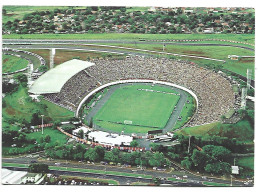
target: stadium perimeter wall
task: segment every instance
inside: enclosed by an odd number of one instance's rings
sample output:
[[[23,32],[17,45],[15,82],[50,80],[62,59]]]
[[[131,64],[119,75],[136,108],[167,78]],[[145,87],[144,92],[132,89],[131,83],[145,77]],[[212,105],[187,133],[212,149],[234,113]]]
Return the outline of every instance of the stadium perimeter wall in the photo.
[[[178,88],[183,90],[187,92],[193,96],[195,98],[196,102],[196,112],[199,104],[198,99],[195,93],[194,93],[190,90],[182,86],[167,82],[152,80],[135,79],[133,80],[122,80],[109,83],[106,84],[99,87],[92,91],[82,99],[82,100],[78,106],[76,111],[75,113],[75,117],[78,117],[79,113],[79,111],[82,106],[89,97],[103,89],[112,85],[128,83],[148,83],[161,84],[170,86]]]

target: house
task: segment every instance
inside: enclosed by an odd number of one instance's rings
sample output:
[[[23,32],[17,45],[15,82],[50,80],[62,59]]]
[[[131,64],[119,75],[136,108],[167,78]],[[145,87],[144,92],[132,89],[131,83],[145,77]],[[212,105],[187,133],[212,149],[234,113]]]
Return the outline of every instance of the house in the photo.
[[[193,13],[195,11],[191,10],[184,10],[184,13]]]
[[[203,33],[209,33],[207,34],[211,33],[214,33],[214,29],[212,28],[205,28],[203,31]]]

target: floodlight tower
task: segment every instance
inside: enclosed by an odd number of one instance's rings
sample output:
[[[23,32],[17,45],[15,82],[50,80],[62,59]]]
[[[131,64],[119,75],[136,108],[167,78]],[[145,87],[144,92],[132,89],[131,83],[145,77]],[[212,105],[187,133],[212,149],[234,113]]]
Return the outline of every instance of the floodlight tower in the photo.
[[[42,119],[42,126],[41,124],[42,130],[42,135],[43,133],[43,119],[44,115],[41,115]]]
[[[241,109],[245,109],[246,105],[246,100],[247,92],[247,88],[242,88],[241,101]]]
[[[247,69],[247,89],[249,90],[251,87],[251,83],[252,73],[252,69]]]
[[[56,49],[55,48],[51,48],[50,51],[50,68],[53,68],[54,66],[54,61],[55,53]]]

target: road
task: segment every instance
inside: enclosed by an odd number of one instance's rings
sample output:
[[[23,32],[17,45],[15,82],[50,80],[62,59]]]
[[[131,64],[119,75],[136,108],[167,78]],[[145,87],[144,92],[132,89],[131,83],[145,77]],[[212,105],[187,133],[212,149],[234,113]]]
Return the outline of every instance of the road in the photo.
[[[171,178],[176,177],[182,179],[184,175],[187,175],[187,181],[185,182],[176,181],[162,180],[162,183],[171,184],[174,186],[203,186],[203,182],[207,182],[222,183],[229,185],[231,180],[226,180],[219,178],[212,177],[204,179],[200,176],[194,175],[189,174],[184,171],[175,172],[163,171],[157,171],[150,169],[142,170],[135,168],[125,168],[117,166],[112,166],[96,164],[88,164],[84,162],[79,163],[74,161],[57,160],[60,164],[59,167],[77,168],[84,169],[88,169],[104,171],[104,170],[125,173],[132,173],[136,174],[149,175],[153,177],[166,178]],[[152,178],[147,178],[139,177],[137,178],[129,176],[123,176],[103,174],[93,173],[85,173],[74,171],[51,170],[51,173],[55,173],[59,175],[63,174],[68,175],[72,175],[104,178],[109,179],[113,179],[117,181],[122,185],[127,185],[127,183],[137,182],[152,183]],[[16,158],[2,158],[2,163],[10,163],[25,164],[29,165],[32,160],[37,161],[40,163],[44,163],[50,166],[56,166],[55,163],[57,161],[48,161],[42,158],[40,160],[38,156],[32,157],[25,156],[21,156]],[[245,186],[243,181],[235,180],[234,178],[233,186]],[[18,170],[23,168],[7,167],[9,168]],[[254,186],[251,182],[248,186]]]
[[[3,39],[2,43],[5,44],[45,44],[43,43],[50,44],[86,44],[91,43],[91,44],[95,43],[104,44],[108,43],[113,44],[159,44],[164,45],[162,44],[169,45],[175,45],[194,46],[222,46],[226,47],[226,46],[230,47],[234,47],[254,51],[254,49],[246,46],[237,45],[220,43],[221,44],[209,43],[181,43],[162,41],[140,41],[116,40],[41,40],[23,39]]]

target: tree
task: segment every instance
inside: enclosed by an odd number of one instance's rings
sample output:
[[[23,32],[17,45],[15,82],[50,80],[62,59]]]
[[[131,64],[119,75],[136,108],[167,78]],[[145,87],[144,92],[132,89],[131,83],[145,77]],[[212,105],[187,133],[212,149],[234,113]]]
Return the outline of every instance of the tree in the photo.
[[[205,166],[210,160],[210,158],[206,153],[202,151],[197,151],[199,150],[195,149],[194,148],[193,153],[191,157],[191,159],[193,163],[198,169],[202,170]]]
[[[37,125],[41,124],[41,119],[38,114],[39,113],[34,113],[32,114],[31,125]]]
[[[104,159],[105,151],[105,149],[104,148],[100,146],[96,146],[94,149],[94,151],[98,154],[98,158],[97,161],[100,161]]]
[[[99,158],[98,153],[97,155],[97,151],[96,153],[93,148],[89,148],[84,155],[84,158],[88,160],[96,162]]]
[[[37,173],[47,173],[49,172],[49,168],[47,164],[30,164],[28,168],[28,172]]]
[[[84,132],[81,128],[81,130],[79,130],[78,135],[79,138],[83,139],[84,137]]]
[[[104,160],[110,162],[118,162],[119,160],[119,159],[118,155],[116,155],[111,151],[105,153]]]
[[[218,174],[225,174],[230,173],[231,169],[230,171],[230,164],[226,162],[216,162],[218,163],[208,164],[206,165],[205,170],[206,172]]]
[[[135,140],[133,140],[130,144],[131,147],[136,147],[140,144]]]
[[[181,161],[181,164],[182,166],[188,168],[186,169],[191,169],[192,165],[192,161],[188,158],[185,158],[185,160]]]
[[[51,139],[50,135],[46,135],[44,139],[45,142],[48,143],[52,140]]]
[[[7,12],[6,9],[2,9],[2,14],[5,16]]]
[[[231,153],[231,151],[222,146],[207,145],[202,148],[204,152],[208,155],[209,155],[214,159],[219,160],[223,160],[228,157]]]
[[[27,77],[25,74],[19,74],[15,76],[15,79],[19,81],[17,82],[23,83],[27,83],[28,82]]]
[[[180,157],[180,155],[172,152],[168,152],[167,154],[170,158],[174,160],[178,160]]]
[[[38,68],[39,72],[46,72],[48,69],[46,65],[42,65]]]
[[[164,165],[166,162],[165,158],[163,154],[164,153],[159,152],[155,152],[157,153],[154,153],[151,159],[149,160],[149,164],[152,166],[160,167],[164,166]]]

